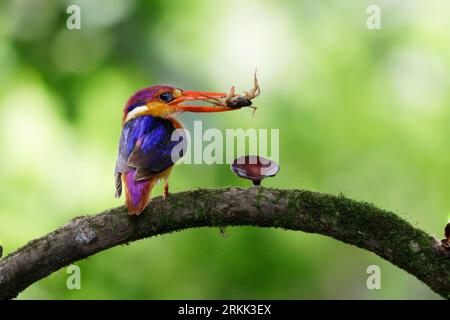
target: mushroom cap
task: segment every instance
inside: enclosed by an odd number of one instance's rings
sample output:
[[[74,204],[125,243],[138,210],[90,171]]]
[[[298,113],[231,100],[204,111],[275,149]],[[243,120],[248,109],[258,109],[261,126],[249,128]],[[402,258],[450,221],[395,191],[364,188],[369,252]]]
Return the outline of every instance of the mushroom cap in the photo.
[[[231,166],[231,170],[238,176],[242,178],[249,179],[255,182],[258,182],[265,178],[275,176],[278,172],[280,168],[279,164],[271,160],[258,156],[246,155],[248,156],[242,156],[234,160]]]

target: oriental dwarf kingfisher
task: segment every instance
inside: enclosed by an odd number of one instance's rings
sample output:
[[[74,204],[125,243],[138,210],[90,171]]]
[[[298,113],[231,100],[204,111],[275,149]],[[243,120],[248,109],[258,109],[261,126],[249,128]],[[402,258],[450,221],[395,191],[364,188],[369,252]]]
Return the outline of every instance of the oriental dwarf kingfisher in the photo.
[[[183,129],[182,124],[174,117],[182,112],[218,112],[236,110],[240,108],[212,105],[193,105],[181,104],[186,101],[211,101],[211,99],[221,99],[227,97],[226,93],[194,91],[183,90],[170,86],[157,85],[142,89],[137,92],[128,100],[123,111],[122,127],[115,170],[116,197],[120,197],[122,193],[122,183],[125,188],[125,200],[129,215],[139,215],[147,206],[150,200],[152,189],[160,179],[164,180],[163,198],[167,198],[169,194],[168,178],[175,162],[172,152],[180,141],[171,141],[172,133],[177,129]]]

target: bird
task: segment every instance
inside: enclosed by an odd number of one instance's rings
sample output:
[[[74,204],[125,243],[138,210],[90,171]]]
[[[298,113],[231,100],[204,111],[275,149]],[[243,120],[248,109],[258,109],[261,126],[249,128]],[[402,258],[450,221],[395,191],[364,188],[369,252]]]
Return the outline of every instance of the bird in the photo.
[[[176,129],[183,129],[183,125],[176,117],[182,112],[220,112],[240,109],[217,104],[218,100],[227,98],[227,93],[184,90],[169,85],[155,85],[140,90],[128,99],[123,110],[122,126],[115,169],[115,186],[117,198],[121,197],[123,186],[125,190],[125,202],[129,215],[140,215],[148,205],[150,201],[152,189],[158,181],[164,180],[163,196],[165,200],[169,195],[169,188],[168,179],[174,165],[182,156],[187,144],[187,139],[181,135],[176,139],[171,138]],[[203,101],[210,102],[214,105],[203,105],[181,104],[187,101]],[[177,150],[181,150],[176,156],[172,153]]]

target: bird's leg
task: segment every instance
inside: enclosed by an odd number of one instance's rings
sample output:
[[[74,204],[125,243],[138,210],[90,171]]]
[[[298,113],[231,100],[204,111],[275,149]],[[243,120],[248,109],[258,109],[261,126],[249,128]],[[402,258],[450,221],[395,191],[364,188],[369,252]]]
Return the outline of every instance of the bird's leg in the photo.
[[[164,179],[163,199],[166,200],[168,198],[169,194],[169,188],[168,179],[166,176]]]
[[[163,199],[166,200],[169,196],[169,185],[168,180],[173,167],[170,167],[170,168],[166,170],[160,178],[164,180],[163,195]],[[180,126],[182,129],[181,123],[178,122],[176,125]]]

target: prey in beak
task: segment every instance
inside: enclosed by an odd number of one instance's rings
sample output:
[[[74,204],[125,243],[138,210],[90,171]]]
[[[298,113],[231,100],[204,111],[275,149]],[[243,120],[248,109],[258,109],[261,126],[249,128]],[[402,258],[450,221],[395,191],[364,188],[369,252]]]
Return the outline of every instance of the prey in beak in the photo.
[[[177,111],[204,112],[218,112],[235,110],[244,107],[251,107],[255,112],[256,107],[252,106],[252,100],[260,95],[260,90],[259,84],[256,75],[256,70],[254,76],[254,87],[249,91],[244,91],[244,93],[240,95],[235,93],[235,88],[233,85],[227,94],[223,93],[198,91],[182,91],[181,96],[172,101],[169,105],[174,106]],[[180,104],[186,101],[205,101],[210,103],[214,106],[206,106],[184,105]]]

